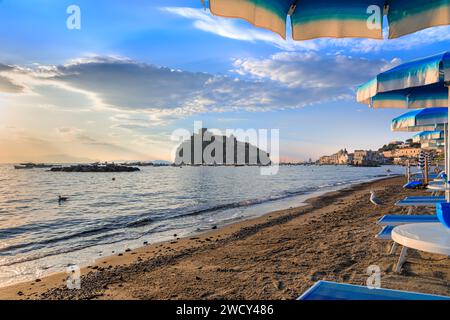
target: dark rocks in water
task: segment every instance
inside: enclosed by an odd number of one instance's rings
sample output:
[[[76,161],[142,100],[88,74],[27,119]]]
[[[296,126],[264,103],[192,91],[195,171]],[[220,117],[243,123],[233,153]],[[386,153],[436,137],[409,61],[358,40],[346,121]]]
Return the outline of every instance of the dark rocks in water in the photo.
[[[128,248],[124,251],[127,252],[131,252],[131,249]]]
[[[217,229],[217,226],[213,226],[212,229],[215,230]]]
[[[126,166],[113,164],[107,164],[103,165],[95,164],[93,165],[74,165],[66,167],[57,167],[49,169],[52,172],[100,172],[98,173],[107,172],[133,172],[140,171],[140,169],[135,167]]]

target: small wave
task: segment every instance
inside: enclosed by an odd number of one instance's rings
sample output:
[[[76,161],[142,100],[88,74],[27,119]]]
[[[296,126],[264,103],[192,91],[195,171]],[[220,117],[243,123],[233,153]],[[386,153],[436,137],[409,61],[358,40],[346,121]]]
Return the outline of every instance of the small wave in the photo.
[[[149,218],[145,218],[143,219],[131,222],[126,225],[127,228],[135,228],[145,226],[155,221],[156,219]]]

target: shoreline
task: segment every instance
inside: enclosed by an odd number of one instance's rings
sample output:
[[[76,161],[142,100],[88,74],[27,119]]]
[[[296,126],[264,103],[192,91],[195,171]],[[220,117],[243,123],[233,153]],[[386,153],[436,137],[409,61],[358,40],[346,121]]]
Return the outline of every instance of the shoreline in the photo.
[[[399,176],[395,174],[375,176],[361,180],[357,179],[343,183],[335,183],[299,191],[291,194],[280,195],[272,199],[268,197],[266,200],[258,199],[247,201],[250,204],[243,204],[238,207],[232,206],[227,208],[214,210],[208,209],[210,211],[216,211],[219,216],[217,222],[202,226],[197,226],[197,231],[194,226],[188,230],[175,229],[168,231],[157,240],[143,236],[132,240],[103,245],[94,245],[64,254],[60,254],[61,258],[65,261],[50,268],[56,261],[51,261],[38,269],[43,271],[38,273],[29,268],[24,270],[26,273],[22,276],[17,276],[3,282],[0,286],[0,291],[4,288],[32,281],[38,278],[44,278],[59,273],[63,273],[67,266],[76,264],[83,268],[88,266],[98,260],[124,251],[128,249],[136,250],[144,246],[147,242],[151,244],[159,244],[172,241],[177,238],[186,238],[201,235],[214,229],[219,229],[229,225],[255,219],[263,216],[268,213],[304,206],[308,200],[325,195],[330,192],[334,192],[357,185],[394,177]],[[36,259],[36,262],[50,258],[56,255],[50,255]],[[86,250],[92,251],[88,257],[86,254]],[[77,251],[82,255],[77,258]],[[179,234],[174,238],[172,234]]]
[[[189,298],[175,293],[169,294],[158,289],[150,295],[141,296],[131,287],[132,295],[125,288],[130,283],[141,277],[145,277],[148,272],[164,273],[166,267],[173,267],[181,264],[186,272],[198,272],[201,276],[204,266],[193,267],[193,260],[186,264],[184,260],[190,260],[195,255],[214,254],[219,249],[230,246],[235,248],[253,237],[259,237],[263,242],[267,240],[266,231],[279,228],[284,228],[295,220],[300,225],[309,225],[311,220],[321,216],[325,210],[330,208],[336,212],[344,198],[360,193],[365,194],[372,187],[379,185],[398,185],[403,178],[398,176],[382,178],[349,186],[314,197],[308,198],[303,206],[266,213],[259,217],[236,222],[222,226],[216,230],[212,230],[184,238],[175,238],[171,241],[147,245],[140,248],[106,257],[99,258],[96,263],[81,269],[81,290],[68,290],[63,287],[68,274],[63,272],[53,274],[37,280],[14,284],[0,289],[0,299],[102,299],[157,298],[168,299]],[[210,294],[203,296],[192,292],[190,298],[211,299],[221,298]],[[183,279],[179,279],[175,276],[174,281],[178,282],[179,291],[184,292]],[[303,286],[297,293],[288,296],[294,298],[308,288]],[[237,265],[247,265],[245,257],[242,261],[236,261]],[[215,257],[210,257],[222,264],[223,257]],[[156,281],[164,281],[164,277],[160,278],[150,277]],[[376,241],[376,246],[381,246],[386,243]],[[373,222],[369,229],[378,229]],[[274,288],[284,288],[285,284],[280,284]],[[229,297],[225,294],[224,298],[236,298],[234,294]],[[253,298],[251,295],[237,298]],[[215,273],[219,272],[222,267],[218,267]],[[302,237],[312,237],[306,233]],[[278,296],[268,295],[273,299]],[[439,290],[432,293],[443,293]],[[256,272],[252,267],[250,272]],[[212,291],[210,285],[207,291]],[[354,204],[348,203],[355,209]],[[311,281],[304,282],[312,285]],[[249,250],[244,246],[242,250]],[[233,274],[232,270],[222,272],[229,272]],[[185,294],[192,291],[192,287]],[[266,272],[263,268],[260,272]]]

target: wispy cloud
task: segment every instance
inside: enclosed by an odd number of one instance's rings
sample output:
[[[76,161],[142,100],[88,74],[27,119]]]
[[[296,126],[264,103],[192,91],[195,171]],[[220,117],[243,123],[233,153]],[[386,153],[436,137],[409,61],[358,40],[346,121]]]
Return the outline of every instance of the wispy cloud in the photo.
[[[317,53],[313,52],[282,52],[265,59],[256,59],[252,58],[234,60],[235,72],[239,74],[261,80],[271,80],[282,84],[291,89],[316,89],[341,90],[350,89],[363,82],[369,77],[398,63],[398,58],[391,61],[379,60],[371,60],[342,55],[328,56],[321,56]]]
[[[185,7],[163,7],[161,10],[193,21],[193,26],[198,29],[210,33],[215,34],[222,37],[241,41],[256,42],[265,42],[284,50],[318,50],[317,46],[313,41],[295,42],[291,40],[284,40],[278,35],[271,32],[249,26],[243,26],[243,23],[238,23],[238,21],[231,19],[226,19],[213,16],[209,12],[204,10]]]
[[[236,40],[254,42],[264,42],[272,45],[278,48],[289,51],[312,50],[320,50],[325,48],[334,49],[337,51],[345,49],[351,52],[367,53],[384,50],[389,51],[411,49],[421,46],[450,40],[450,27],[446,26],[431,28],[409,35],[396,39],[389,40],[355,39],[320,39],[304,41],[300,41],[284,40],[274,33],[253,27],[238,20],[234,19],[215,17],[208,11],[186,7],[164,7],[160,10],[191,20],[192,20],[193,26],[199,30],[217,35],[223,37]]]

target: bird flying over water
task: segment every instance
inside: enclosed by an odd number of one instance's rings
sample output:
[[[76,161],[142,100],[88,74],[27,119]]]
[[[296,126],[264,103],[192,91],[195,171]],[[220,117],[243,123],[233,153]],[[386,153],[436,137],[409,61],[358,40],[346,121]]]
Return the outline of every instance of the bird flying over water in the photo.
[[[383,202],[376,196],[374,191],[370,191],[371,195],[370,196],[370,202],[376,206],[384,205],[383,204]]]

